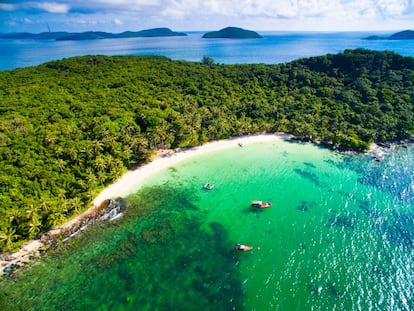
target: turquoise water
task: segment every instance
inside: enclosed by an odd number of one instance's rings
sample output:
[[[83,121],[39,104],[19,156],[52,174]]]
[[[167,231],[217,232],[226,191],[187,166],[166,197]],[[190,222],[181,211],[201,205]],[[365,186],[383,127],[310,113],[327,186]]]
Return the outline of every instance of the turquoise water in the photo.
[[[0,308],[8,310],[283,310],[412,310],[414,306],[414,216],[413,212],[414,172],[414,151],[412,147],[393,150],[381,163],[364,156],[345,156],[313,145],[279,141],[231,147],[192,158],[151,176],[128,200],[130,204],[126,217],[117,222],[95,226],[12,282],[2,285],[0,292]],[[273,207],[262,210],[250,209],[251,200],[272,201]],[[237,242],[253,246],[253,251],[239,253],[232,249]],[[208,182],[215,185],[214,190],[205,190],[202,186]]]
[[[275,64],[288,62],[300,58],[324,55],[328,53],[339,53],[347,49],[363,48],[379,51],[393,51],[404,56],[414,56],[414,40],[364,40],[363,38],[371,35],[388,36],[393,33],[353,32],[288,32],[266,31],[261,33],[263,39],[243,40],[215,39],[202,39],[203,32],[189,32],[187,37],[126,38],[122,39],[88,40],[74,41],[32,40],[12,40],[0,39],[0,70],[7,70],[38,65],[45,62],[69,57],[85,55],[160,55],[176,60],[183,60],[200,62],[205,55],[213,58],[217,63],[228,64],[253,63]]]

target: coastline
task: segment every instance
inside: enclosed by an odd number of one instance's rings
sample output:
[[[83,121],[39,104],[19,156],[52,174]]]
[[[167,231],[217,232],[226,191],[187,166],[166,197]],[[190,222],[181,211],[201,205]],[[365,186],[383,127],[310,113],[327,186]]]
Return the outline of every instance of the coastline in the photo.
[[[119,197],[124,197],[132,193],[136,188],[140,181],[142,181],[149,176],[154,173],[174,165],[177,163],[190,158],[194,156],[216,151],[238,144],[245,145],[253,143],[268,142],[274,140],[281,140],[290,139],[292,136],[288,134],[280,133],[276,133],[274,134],[263,134],[244,136],[232,138],[225,140],[220,140],[206,143],[202,145],[182,150],[163,150],[159,151],[152,161],[146,164],[126,173],[114,183],[105,188],[93,201],[93,206],[99,206],[107,199]]]
[[[117,180],[101,191],[93,201],[89,209],[72,219],[42,235],[39,239],[31,240],[22,245],[17,252],[10,254],[0,254],[0,278],[8,274],[11,275],[14,271],[36,259],[40,258],[41,254],[41,249],[48,246],[59,237],[65,237],[64,241],[69,238],[75,236],[86,227],[97,219],[112,220],[122,217],[122,213],[116,214],[114,217],[109,214],[115,209],[110,209],[112,199],[122,198],[127,196],[136,190],[138,185],[148,177],[153,174],[194,156],[221,150],[236,145],[241,146],[256,143],[286,140],[293,140],[312,143],[319,145],[321,143],[314,141],[305,141],[296,138],[290,134],[279,132],[277,133],[262,133],[236,137],[232,137],[228,139],[209,142],[199,146],[183,149],[166,149],[158,150],[150,161],[139,166],[135,169],[128,171]],[[365,154],[377,161],[382,161],[395,144],[391,143],[386,145],[382,144],[371,143]],[[414,141],[412,137],[404,142],[403,146]],[[100,214],[104,209],[109,209],[109,213],[104,215]]]
[[[154,173],[169,167],[194,156],[216,151],[232,146],[237,145],[241,146],[249,144],[291,139],[294,136],[284,133],[274,133],[272,134],[259,134],[230,138],[226,140],[220,140],[211,142],[198,146],[187,149],[167,150],[159,150],[151,161],[133,170],[127,172],[112,184],[108,186],[94,199],[90,208],[73,219],[51,230],[43,235],[40,239],[32,240],[26,243],[15,253],[0,258],[0,277],[7,273],[12,273],[14,269],[26,264],[35,258],[40,257],[40,249],[48,245],[50,241],[64,233],[70,232],[72,228],[81,226],[83,222],[96,216],[103,203],[108,200],[126,196],[132,193],[141,182]]]

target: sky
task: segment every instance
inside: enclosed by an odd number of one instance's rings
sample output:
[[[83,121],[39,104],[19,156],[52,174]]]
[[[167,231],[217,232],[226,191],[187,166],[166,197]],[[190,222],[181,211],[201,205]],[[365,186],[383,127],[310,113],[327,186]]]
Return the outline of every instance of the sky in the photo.
[[[0,0],[0,33],[29,32],[36,33],[48,31],[68,31],[72,32],[95,31],[104,31],[118,33],[128,30],[135,31],[166,26],[174,31],[203,31],[216,30],[229,26],[233,26],[258,31],[262,30],[289,31],[395,31],[410,29],[414,30],[414,0],[72,0],[36,0],[30,1]]]

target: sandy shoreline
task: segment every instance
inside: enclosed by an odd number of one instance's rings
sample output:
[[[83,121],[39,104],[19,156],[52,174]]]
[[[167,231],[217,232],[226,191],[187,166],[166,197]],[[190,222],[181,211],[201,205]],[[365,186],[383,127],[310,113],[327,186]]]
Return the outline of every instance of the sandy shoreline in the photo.
[[[210,142],[203,145],[184,150],[177,151],[169,150],[160,152],[159,154],[154,160],[147,164],[125,174],[113,184],[104,189],[93,201],[93,205],[98,206],[107,199],[119,197],[123,197],[131,193],[136,187],[140,181],[144,181],[147,177],[154,173],[165,169],[191,157],[215,151],[240,144],[245,145],[251,143],[266,142],[284,139],[288,139],[292,136],[285,134],[279,133],[277,134],[266,134],[246,136],[224,140]]]
[[[273,134],[261,134],[238,137],[225,140],[210,142],[203,145],[188,149],[176,151],[172,150],[164,150],[159,152],[151,162],[126,173],[115,182],[104,189],[94,200],[91,207],[86,211],[75,218],[45,234],[40,240],[33,240],[26,243],[16,252],[6,257],[0,259],[0,276],[9,268],[30,261],[31,258],[37,256],[40,248],[46,244],[42,241],[47,241],[49,236],[57,235],[67,229],[82,221],[87,216],[93,214],[96,210],[105,200],[120,197],[124,197],[132,193],[141,182],[154,173],[169,167],[194,156],[216,151],[237,145],[241,146],[253,143],[268,142],[287,139],[291,138],[291,135],[283,133],[277,133]]]

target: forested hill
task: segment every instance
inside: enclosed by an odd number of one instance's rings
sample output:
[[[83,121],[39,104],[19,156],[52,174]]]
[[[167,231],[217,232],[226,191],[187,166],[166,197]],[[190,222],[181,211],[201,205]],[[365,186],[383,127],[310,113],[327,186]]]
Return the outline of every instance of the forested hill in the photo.
[[[154,28],[138,31],[126,31],[118,34],[116,33],[110,33],[98,31],[90,31],[79,33],[57,32],[45,32],[36,34],[34,33],[0,33],[0,39],[20,39],[43,40],[55,40],[59,41],[78,40],[112,39],[123,38],[150,37],[159,37],[182,36],[187,36],[187,34],[179,32],[175,32],[168,28]]]
[[[88,207],[91,201],[104,186],[112,182],[129,168],[145,161],[153,149],[194,146],[212,140],[259,132],[287,132],[303,138],[319,139],[334,146],[362,150],[366,148],[369,142],[408,137],[414,131],[414,59],[387,52],[372,52],[364,50],[355,50],[336,55],[316,57],[279,65],[222,65],[211,62],[207,64],[175,61],[160,57],[120,57],[86,56],[50,62],[36,67],[0,72],[0,248],[4,250],[16,248],[25,240],[36,237]]]
[[[213,31],[205,33],[202,37],[205,38],[223,38],[242,39],[254,39],[263,38],[257,32],[240,28],[236,27],[227,27],[217,31]]]

